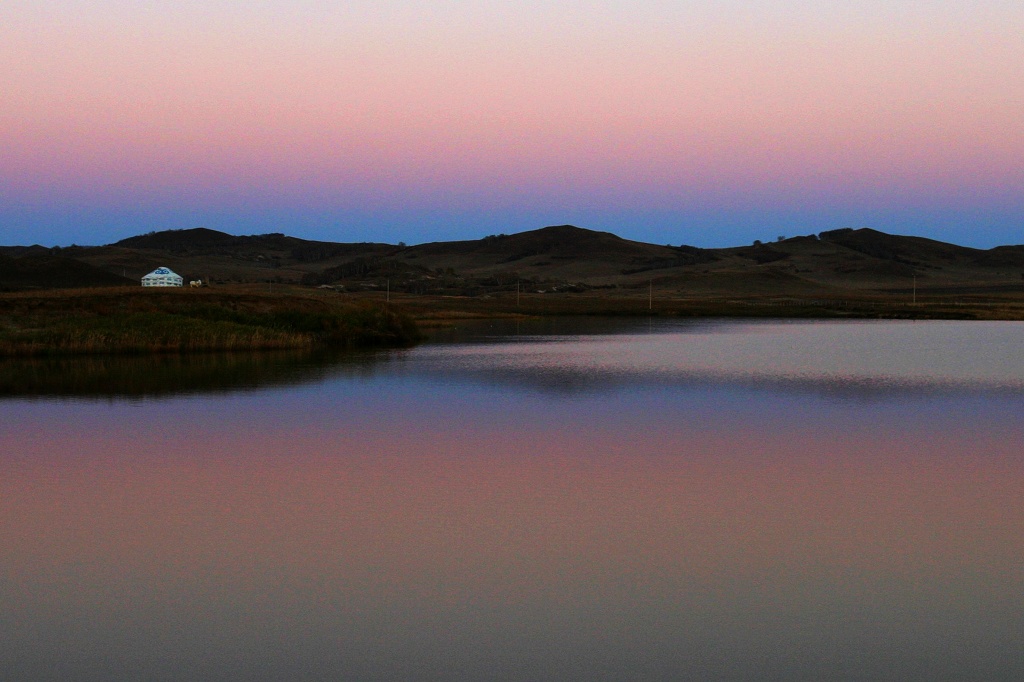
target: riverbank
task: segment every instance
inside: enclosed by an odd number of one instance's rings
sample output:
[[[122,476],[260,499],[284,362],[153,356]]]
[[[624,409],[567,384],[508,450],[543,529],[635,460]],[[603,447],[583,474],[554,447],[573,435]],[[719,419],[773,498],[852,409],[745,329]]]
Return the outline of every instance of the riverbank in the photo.
[[[390,294],[389,299],[414,318],[421,327],[440,326],[463,319],[532,316],[623,316],[828,319],[873,319],[1024,320],[1024,300],[1014,295],[992,295],[982,296],[914,295],[910,292],[880,295],[809,298],[782,296],[677,297],[655,289],[651,292],[637,292],[632,295],[619,295],[609,292],[592,293],[519,294],[515,292],[473,297]],[[349,294],[364,300],[379,300],[385,296],[378,293]]]
[[[115,353],[128,354],[258,350],[327,347],[381,347],[410,345],[421,338],[415,321],[393,307],[369,300],[354,300],[298,288],[280,288],[276,291],[247,287],[216,289],[148,289],[119,287],[106,289],[58,290],[0,295],[0,356],[37,356]]]
[[[422,338],[421,329],[446,326],[464,319],[578,315],[611,316],[706,317],[1024,320],[1024,302],[1014,295],[954,296],[898,292],[888,295],[807,298],[770,296],[676,298],[656,288],[647,292],[527,293],[508,292],[477,296],[443,296],[374,291],[342,293],[329,289],[264,284],[195,289],[144,289],[137,287],[37,291],[0,294],[0,357],[99,354],[183,353],[213,351],[409,346]]]

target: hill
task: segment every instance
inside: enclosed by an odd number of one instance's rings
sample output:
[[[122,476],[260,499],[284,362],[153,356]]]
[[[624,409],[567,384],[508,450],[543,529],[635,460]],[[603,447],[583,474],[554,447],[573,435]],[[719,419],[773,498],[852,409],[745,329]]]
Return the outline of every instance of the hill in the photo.
[[[985,251],[923,238],[889,234],[870,229],[841,229],[766,243],[715,249],[651,244],[624,239],[614,234],[561,224],[509,235],[491,235],[481,239],[419,244],[341,243],[305,240],[276,233],[240,237],[205,228],[148,233],[100,247],[68,247],[58,252],[68,274],[73,261],[109,275],[125,275],[134,282],[157,266],[167,265],[188,279],[202,279],[216,284],[274,282],[324,286],[350,291],[383,289],[414,294],[475,295],[499,292],[592,292],[596,295],[642,296],[652,289],[671,297],[811,297],[916,295],[930,293],[952,296],[983,294],[1024,296],[1024,246],[1003,246]],[[20,286],[86,286],[92,281],[82,273],[61,279],[44,260],[54,254],[44,247],[0,247],[0,254],[18,255]],[[42,261],[23,260],[33,255]]]
[[[0,254],[0,291],[16,291],[37,289],[99,287],[135,285],[139,283],[72,258],[54,255],[46,248],[42,252],[31,250],[25,255],[14,258]]]
[[[124,239],[113,245],[124,248],[157,249],[172,251],[192,252],[234,246],[253,238],[236,237],[223,232],[200,227],[191,229],[153,232]]]
[[[277,233],[248,236],[236,236],[205,228],[170,230],[132,237],[102,247],[76,247],[65,250],[81,261],[112,272],[125,272],[129,277],[139,278],[159,266],[167,266],[184,276],[186,280],[197,279],[219,283],[273,282],[298,282],[306,275],[359,258],[398,251],[399,247],[385,244],[359,243],[338,243],[306,240]]]
[[[627,240],[607,232],[594,231],[562,224],[511,235],[493,235],[479,240],[455,242],[440,242],[410,247],[396,257],[404,261],[416,260],[419,264],[434,268],[447,268],[473,275],[492,275],[514,271],[519,277],[557,279],[608,283],[623,276],[658,268],[683,266],[713,260],[709,252],[692,247],[668,247]]]

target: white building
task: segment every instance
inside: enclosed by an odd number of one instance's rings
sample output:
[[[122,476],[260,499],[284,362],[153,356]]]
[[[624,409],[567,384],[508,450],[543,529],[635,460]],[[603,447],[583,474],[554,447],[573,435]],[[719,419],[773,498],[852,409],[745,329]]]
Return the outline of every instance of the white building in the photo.
[[[183,278],[166,267],[161,267],[142,277],[141,282],[143,287],[179,287],[183,286]]]

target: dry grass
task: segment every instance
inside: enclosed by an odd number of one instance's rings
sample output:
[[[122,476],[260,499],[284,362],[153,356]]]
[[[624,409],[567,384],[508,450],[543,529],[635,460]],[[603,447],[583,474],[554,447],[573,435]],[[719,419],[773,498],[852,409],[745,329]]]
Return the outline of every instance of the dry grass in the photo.
[[[579,294],[505,294],[475,297],[392,295],[392,299],[424,326],[438,326],[447,321],[485,317],[571,315],[728,317],[936,319],[1024,320],[1024,301],[1013,297],[919,297],[915,303],[905,294],[819,297],[778,296],[684,297],[656,289],[650,297],[647,291],[624,291],[619,289]],[[380,294],[361,294],[364,299],[375,300]]]
[[[550,315],[603,315],[733,317],[951,319],[1024,320],[1024,299],[1013,293],[982,295],[919,295],[915,303],[909,291],[819,297],[768,295],[714,296],[687,295],[656,286],[545,294],[505,292],[481,296],[439,296],[381,292],[343,293],[283,285],[253,284],[200,290],[179,289],[161,290],[134,288],[56,290],[0,294],[0,356],[32,356],[110,353],[179,353],[300,348],[328,345],[338,347],[406,345],[420,337],[414,319],[431,328],[461,319]]]
[[[347,301],[300,290],[281,290],[274,294],[242,289],[214,291],[119,289],[95,290],[62,290],[0,295],[0,355],[30,356],[56,354],[197,352],[305,348],[326,344],[336,346],[401,345],[413,342],[419,336],[413,322],[394,310],[369,301]]]

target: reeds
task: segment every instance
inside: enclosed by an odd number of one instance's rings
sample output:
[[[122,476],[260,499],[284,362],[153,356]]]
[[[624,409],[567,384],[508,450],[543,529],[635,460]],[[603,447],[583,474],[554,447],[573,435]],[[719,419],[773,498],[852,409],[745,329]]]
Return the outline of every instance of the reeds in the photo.
[[[236,351],[310,348],[319,345],[343,346],[406,345],[420,338],[413,321],[377,305],[340,303],[312,298],[223,294],[212,296],[151,295],[123,291],[115,293],[67,296],[0,297],[0,356],[33,356],[112,353],[126,354]]]

